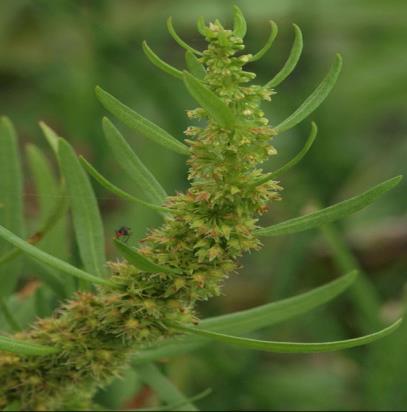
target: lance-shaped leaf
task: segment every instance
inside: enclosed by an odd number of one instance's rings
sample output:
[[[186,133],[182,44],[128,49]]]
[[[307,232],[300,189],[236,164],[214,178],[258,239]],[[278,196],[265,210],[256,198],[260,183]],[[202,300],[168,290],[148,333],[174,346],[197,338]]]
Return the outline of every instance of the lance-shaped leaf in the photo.
[[[28,255],[41,262],[71,276],[73,276],[83,280],[87,280],[93,283],[112,286],[116,285],[114,283],[105,279],[95,276],[73,266],[68,263],[57,258],[43,251],[20,238],[2,226],[0,224],[0,237],[7,241]]]
[[[102,175],[81,155],[79,158],[82,164],[91,176],[105,188],[117,196],[134,203],[140,204],[146,206],[146,207],[164,214],[171,212],[170,209],[146,202],[126,192],[119,188],[109,181]]]
[[[357,196],[351,198],[318,211],[302,216],[295,218],[267,227],[256,230],[256,235],[261,236],[274,236],[290,234],[306,230],[337,220],[360,210],[372,203],[378,198],[385,193],[396,186],[401,180],[402,176],[396,176],[377,185],[365,192]]]
[[[270,20],[269,22],[271,26],[271,29],[270,34],[265,44],[262,49],[260,49],[255,55],[254,54],[250,60],[252,62],[256,61],[262,58],[265,54],[271,47],[278,33],[278,27],[276,23],[274,21]]]
[[[233,32],[235,36],[243,39],[245,37],[247,29],[247,25],[246,21],[242,12],[238,6],[234,5],[233,7],[234,11]]]
[[[356,338],[344,340],[327,342],[313,343],[282,342],[278,341],[266,341],[223,334],[196,327],[190,327],[178,325],[173,328],[183,332],[204,337],[225,343],[238,346],[247,349],[253,349],[263,351],[282,353],[301,353],[328,352],[346,349],[365,345],[380,339],[394,332],[400,325],[403,319],[400,319],[389,326],[377,332],[371,334]]]
[[[42,345],[30,342],[7,337],[3,336],[0,336],[0,351],[4,351],[14,353],[25,356],[45,356],[57,353],[58,349],[46,345]]]
[[[219,97],[200,81],[184,70],[184,81],[187,88],[191,95],[208,113],[221,127],[230,128],[236,123],[235,116],[231,110]]]
[[[25,228],[24,228],[22,192],[23,186],[22,167],[18,147],[18,140],[16,132],[10,120],[5,117],[0,117],[0,223],[6,227],[19,235],[24,236]],[[22,267],[22,261],[9,262],[2,266],[0,276],[0,296],[8,296],[14,289],[18,280]],[[0,241],[0,255],[12,253],[9,244]]]
[[[185,53],[185,57],[186,63],[188,69],[192,74],[192,75],[201,80],[205,78],[206,74],[206,71],[204,67],[199,61],[197,57],[192,53],[188,51]]]
[[[96,198],[88,177],[81,165],[75,152],[69,143],[63,139],[59,139],[58,146],[58,158],[61,172],[65,179],[67,191],[71,207],[75,233],[81,259],[86,271],[101,276],[105,276],[106,272],[105,262],[106,258],[104,248],[104,237],[102,221]]]
[[[167,196],[165,191],[153,175],[142,162],[126,141],[118,130],[108,118],[103,118],[103,128],[106,139],[120,167],[133,179],[140,189],[151,202],[159,205],[163,204]]]
[[[170,34],[173,38],[181,47],[190,52],[194,54],[201,55],[203,53],[195,49],[188,44],[180,38],[180,37],[176,32],[173,26],[172,18],[170,15],[167,20],[167,28]]]
[[[300,315],[328,302],[343,292],[352,285],[357,277],[357,271],[352,271],[347,274],[322,286],[316,288],[308,292],[289,298],[234,313],[209,318],[205,319],[200,322],[201,327],[211,330],[226,333],[249,333]],[[163,358],[196,349],[208,342],[199,337],[187,337],[180,340],[170,340],[158,346],[135,353],[135,362],[144,362]]]
[[[300,58],[302,52],[303,46],[303,42],[302,33],[299,27],[295,24],[293,24],[294,32],[295,35],[292,47],[288,58],[282,69],[265,85],[271,88],[279,85],[292,73],[296,66]]]
[[[256,186],[260,185],[272,179],[274,179],[283,174],[298,163],[299,163],[309,150],[314,142],[317,135],[318,129],[316,124],[313,121],[311,124],[311,130],[309,135],[302,149],[288,162],[280,168],[275,171],[268,174],[256,182]]]
[[[173,268],[163,266],[155,263],[138,252],[134,249],[131,248],[116,238],[114,241],[116,247],[119,251],[126,259],[129,263],[141,270],[152,273],[162,273],[160,272],[177,274],[182,273],[178,270]]]
[[[155,54],[145,41],[143,41],[142,46],[144,52],[148,58],[151,62],[153,64],[160,69],[165,72],[175,77],[175,78],[182,79],[182,71],[181,71],[170,65],[164,61]]]
[[[96,95],[104,107],[115,116],[130,128],[138,132],[157,143],[169,149],[181,154],[188,155],[189,151],[188,147],[164,130],[125,105],[113,96],[98,86],[96,88]]]
[[[303,120],[321,104],[329,94],[333,88],[336,82],[342,67],[342,58],[338,53],[334,62],[325,78],[323,80],[308,98],[304,101],[300,107],[285,120],[275,127],[276,132],[279,133],[287,130],[293,127]]]
[[[58,142],[59,136],[47,125],[43,122],[39,122],[39,124],[48,143],[52,149],[55,155],[57,156],[58,150]]]

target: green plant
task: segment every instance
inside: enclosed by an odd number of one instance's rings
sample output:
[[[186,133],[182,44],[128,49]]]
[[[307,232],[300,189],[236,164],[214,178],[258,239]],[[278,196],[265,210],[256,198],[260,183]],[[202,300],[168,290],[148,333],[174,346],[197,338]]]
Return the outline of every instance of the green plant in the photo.
[[[330,351],[362,345],[387,335],[398,327],[400,320],[377,332],[358,338],[334,342],[308,343],[262,341],[234,335],[250,332],[303,313],[332,299],[351,285],[357,276],[355,270],[326,285],[304,294],[249,310],[199,321],[194,309],[196,302],[218,295],[223,281],[239,267],[237,260],[243,253],[261,248],[259,237],[294,233],[334,221],[367,206],[398,183],[401,177],[388,180],[355,197],[322,210],[265,228],[258,228],[258,216],[266,212],[270,201],[279,199],[280,187],[274,178],[286,171],[302,158],[315,140],[318,127],[312,122],[310,135],[302,151],[285,166],[271,173],[264,173],[259,165],[276,152],[271,143],[272,137],[297,125],[320,105],[334,86],[343,63],[339,54],[325,78],[297,110],[277,126],[271,127],[259,104],[270,100],[274,90],[294,69],[302,51],[302,36],[299,28],[294,26],[295,38],[291,53],[282,69],[264,86],[248,85],[255,75],[242,69],[245,65],[261,58],[271,46],[277,33],[277,26],[272,22],[270,37],[263,49],[254,55],[242,54],[246,25],[243,15],[236,6],[233,30],[225,30],[218,20],[206,26],[202,18],[198,22],[198,29],[210,45],[204,52],[197,51],[181,40],[168,19],[169,32],[185,51],[187,71],[181,71],[162,61],[145,42],[142,47],[153,64],[182,81],[200,107],[188,112],[189,118],[205,122],[205,126],[191,126],[186,130],[187,140],[181,142],[98,87],[96,93],[103,106],[129,127],[171,150],[188,157],[190,188],[186,193],[169,196],[152,174],[144,165],[109,119],[103,118],[103,127],[108,145],[119,166],[131,177],[146,200],[138,198],[117,187],[103,176],[83,157],[78,158],[69,143],[55,134],[47,125],[40,125],[58,160],[62,179],[59,184],[51,182],[54,191],[68,194],[78,248],[83,268],[79,268],[33,245],[57,227],[66,209],[63,201],[48,207],[41,228],[25,241],[21,213],[21,199],[16,195],[21,189],[21,176],[14,129],[7,119],[2,119],[2,146],[4,174],[10,174],[12,187],[3,189],[9,198],[3,201],[5,214],[0,236],[15,247],[4,254],[1,261],[8,264],[22,252],[52,269],[43,279],[62,298],[69,296],[69,288],[80,289],[51,316],[39,319],[28,329],[0,339],[0,406],[10,409],[88,409],[93,407],[93,396],[97,387],[106,385],[131,362],[167,403],[190,409],[195,407],[173,388],[150,362],[172,353],[195,349],[213,340],[265,351],[302,353]],[[129,201],[141,204],[160,213],[165,221],[161,227],[151,230],[136,249],[115,239],[118,251],[126,260],[108,263],[110,274],[106,273],[102,223],[94,194],[85,170],[107,189]],[[32,148],[28,155],[36,170],[47,162]],[[1,306],[12,329],[20,329],[4,300]],[[64,273],[70,280],[61,282]],[[14,289],[9,281],[8,292]],[[72,285],[71,277],[79,280]]]

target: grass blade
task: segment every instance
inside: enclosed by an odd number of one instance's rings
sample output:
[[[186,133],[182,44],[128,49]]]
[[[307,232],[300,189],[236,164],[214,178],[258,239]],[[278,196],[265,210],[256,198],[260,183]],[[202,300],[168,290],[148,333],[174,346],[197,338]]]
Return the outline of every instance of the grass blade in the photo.
[[[322,103],[332,90],[336,82],[342,67],[342,57],[337,53],[336,58],[327,75],[307,99],[302,104],[299,108],[286,119],[274,128],[279,133],[285,131],[293,127],[299,123],[311,113]]]
[[[353,270],[347,274],[331,282],[305,293],[289,298],[246,310],[205,319],[200,322],[200,326],[209,330],[227,333],[249,333],[281,322],[307,312],[330,301],[343,292],[353,284],[357,278],[357,271]],[[164,343],[159,346],[138,352],[135,356],[135,362],[141,362],[150,361],[197,349],[208,342],[199,337],[188,337],[181,340],[170,340]]]
[[[233,32],[235,36],[243,39],[245,37],[247,30],[247,25],[246,21],[242,12],[238,6],[234,5],[233,7],[234,11]]]
[[[146,41],[143,41],[142,46],[144,52],[151,63],[163,71],[175,77],[175,78],[182,79],[182,71],[181,71],[170,65],[157,56],[148,45]]]
[[[108,118],[103,118],[103,127],[106,139],[112,150],[114,156],[122,168],[137,184],[151,202],[159,205],[163,204],[167,196],[165,191],[153,175],[141,161],[125,140],[121,134]]]
[[[115,239],[114,244],[121,254],[125,257],[128,262],[136,267],[141,270],[152,273],[161,273],[159,272],[179,274],[180,272],[179,270],[167,267],[162,266],[155,263],[117,239]]]
[[[51,346],[41,345],[29,342],[15,339],[3,336],[0,336],[0,350],[26,356],[45,356],[57,353],[58,349],[50,347]]]
[[[271,352],[282,353],[301,353],[328,352],[361,346],[378,340],[394,332],[400,325],[403,319],[400,319],[389,326],[377,332],[371,334],[356,338],[338,341],[315,343],[301,343],[291,342],[265,341],[248,338],[238,337],[219,333],[195,327],[177,326],[175,328],[180,331],[191,334],[205,337],[225,343],[242,347],[246,349],[252,349]]]
[[[22,199],[23,181],[21,163],[18,147],[18,141],[16,132],[10,120],[5,117],[1,117],[0,122],[0,223],[20,236],[24,236],[23,204]],[[21,271],[22,265],[22,261],[18,261],[5,264],[2,268],[2,275],[0,281],[0,296],[8,296],[14,289]],[[9,244],[0,241],[0,255],[11,253]]]
[[[158,396],[161,401],[171,404],[176,403],[181,404],[177,410],[182,411],[196,411],[198,410],[168,379],[153,363],[147,363],[149,364],[137,365],[136,369],[139,373],[140,378],[142,379],[144,383],[151,387]]]
[[[170,209],[146,202],[138,198],[133,196],[119,188],[109,181],[103,176],[81,155],[79,158],[82,164],[89,174],[105,188],[111,192],[122,198],[131,202],[143,205],[150,209],[155,210],[163,214],[171,212],[171,209]]]
[[[289,56],[286,62],[282,68],[266,85],[266,87],[275,87],[282,83],[294,70],[300,58],[302,52],[303,46],[303,40],[302,33],[299,27],[295,24],[293,24],[294,32],[295,37],[293,43]]]
[[[262,58],[271,47],[274,42],[275,38],[277,37],[278,31],[278,27],[276,23],[274,21],[270,20],[269,22],[271,26],[271,31],[269,36],[265,44],[262,49],[261,49],[254,55],[253,55],[249,62],[253,62],[258,60]]]
[[[256,182],[256,186],[260,185],[283,174],[302,160],[302,159],[307,153],[313,144],[317,135],[318,129],[316,124],[313,121],[311,124],[311,130],[309,135],[303,147],[297,155],[284,165],[280,168],[275,171],[268,174]]]
[[[259,229],[254,232],[259,236],[276,236],[299,232],[306,230],[337,220],[360,210],[372,203],[382,195],[396,186],[401,180],[402,176],[396,176],[377,185],[365,192],[359,195],[346,200],[328,207],[306,215],[298,217],[267,227]]]
[[[59,259],[41,250],[15,235],[7,229],[0,225],[0,238],[2,238],[35,259],[60,271],[83,280],[87,280],[93,283],[111,286],[115,286],[113,282],[97,277],[75,267],[66,262]]]
[[[191,95],[208,113],[221,127],[230,128],[237,122],[234,115],[230,108],[214,93],[200,81],[184,70],[184,82]]]
[[[72,211],[73,222],[81,260],[87,272],[93,273],[101,277],[106,275],[106,269],[105,265],[106,259],[104,248],[104,240],[103,227],[99,209],[91,184],[87,175],[81,166],[76,154],[70,144],[61,138],[58,143],[58,156],[61,172],[65,179],[67,191]]]
[[[199,61],[197,57],[192,53],[188,51],[185,54],[185,59],[188,70],[190,71],[192,75],[201,80],[205,78],[206,74],[206,71],[204,67]]]
[[[189,148],[181,142],[164,130],[125,105],[113,96],[98,86],[96,88],[96,94],[99,100],[104,107],[115,116],[130,128],[140,133],[147,138],[167,148],[180,154],[189,155]]]
[[[172,18],[170,15],[167,20],[167,28],[170,34],[177,43],[183,48],[191,53],[199,55],[203,55],[201,54],[203,53],[195,49],[182,40],[178,34],[176,32],[173,26]]]

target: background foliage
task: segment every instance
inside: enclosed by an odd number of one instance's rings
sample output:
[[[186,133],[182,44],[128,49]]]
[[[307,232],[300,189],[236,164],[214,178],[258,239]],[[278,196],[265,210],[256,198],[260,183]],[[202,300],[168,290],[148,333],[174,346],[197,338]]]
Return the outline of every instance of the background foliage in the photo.
[[[44,120],[72,143],[74,147],[121,187],[131,187],[117,168],[102,137],[100,117],[104,112],[94,96],[94,86],[98,83],[126,103],[174,134],[180,135],[188,123],[184,110],[195,106],[175,79],[169,78],[151,65],[142,53],[141,41],[147,39],[156,52],[177,67],[183,67],[183,54],[165,30],[165,19],[170,15],[183,38],[198,48],[202,42],[193,25],[200,15],[231,21],[231,2],[101,0],[95,1],[7,0],[0,3],[0,113],[8,115],[17,126],[24,155],[30,142],[46,147],[36,122]],[[245,13],[249,26],[248,43],[255,52],[266,39],[269,18],[278,22],[280,32],[273,48],[261,61],[252,64],[260,82],[266,82],[283,65],[293,38],[291,23],[296,22],[303,30],[305,45],[302,61],[266,109],[275,125],[285,118],[310,92],[326,71],[335,52],[340,51],[344,58],[344,69],[335,90],[311,118],[320,126],[317,141],[301,164],[283,177],[283,201],[274,206],[266,225],[298,215],[317,204],[329,204],[359,192],[395,174],[407,174],[407,120],[405,113],[407,55],[405,49],[407,3],[402,0],[381,1],[375,0],[342,1],[257,0],[236,2]],[[177,357],[163,364],[173,381],[186,393],[197,393],[210,386],[215,392],[199,402],[202,409],[342,409],[404,410],[407,406],[406,381],[407,359],[404,349],[407,336],[407,321],[400,331],[390,338],[367,347],[334,354],[300,355],[279,355],[251,352],[214,344],[193,353]],[[315,230],[297,235],[266,239],[264,253],[252,255],[244,261],[245,269],[225,285],[225,295],[203,306],[201,312],[206,315],[224,313],[253,306],[300,292],[327,281],[342,272],[350,249],[374,287],[374,299],[380,303],[380,318],[385,323],[401,310],[406,268],[407,222],[404,180],[392,193],[361,213],[351,216],[336,227],[334,235]],[[309,314],[266,332],[271,339],[310,341],[340,339],[372,330],[367,321],[373,302],[359,303],[369,294],[358,287],[355,292]],[[114,259],[116,254],[110,241],[115,228],[124,224],[133,228],[135,240],[157,221],[154,212],[117,200],[95,184],[105,224],[107,255]],[[183,159],[129,132],[127,136],[169,192],[184,189],[186,167]],[[47,314],[53,308],[40,306],[41,294],[55,295],[45,287],[32,294],[27,288],[34,285],[29,279],[44,269],[26,259],[17,299],[24,299],[24,306],[17,300],[21,323],[28,322],[34,313]],[[147,401],[151,395],[142,388],[135,400],[133,393],[144,384],[129,373],[129,378],[98,396],[110,407]],[[301,148],[310,127],[305,123],[275,140],[280,155],[273,158],[271,167],[279,167]],[[53,231],[65,241],[42,246],[62,257],[69,256],[74,263],[77,252],[71,246],[71,228],[63,222]],[[33,178],[24,181],[24,205],[29,222],[38,222],[41,198],[36,195]],[[337,234],[349,247],[338,255]],[[357,317],[358,305],[364,305],[364,318]],[[25,156],[24,167],[29,171],[30,164]],[[55,196],[51,189],[46,196]]]

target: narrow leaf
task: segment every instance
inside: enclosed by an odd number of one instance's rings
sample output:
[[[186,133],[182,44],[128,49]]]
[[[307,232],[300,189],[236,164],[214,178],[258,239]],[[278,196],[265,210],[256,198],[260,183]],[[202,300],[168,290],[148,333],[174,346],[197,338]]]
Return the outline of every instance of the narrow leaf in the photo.
[[[65,179],[67,191],[71,207],[75,234],[78,245],[80,257],[86,271],[102,277],[106,275],[106,269],[105,265],[106,259],[104,248],[104,238],[102,221],[95,195],[87,175],[81,166],[76,154],[70,144],[61,138],[58,143],[58,156],[61,172]]]
[[[223,332],[244,333],[255,331],[268,326],[275,324],[302,314],[311,310],[328,302],[346,290],[357,280],[358,273],[355,269],[339,278],[326,284],[299,295],[242,311],[235,312],[231,314],[223,315],[205,319],[199,325],[209,329]]]
[[[389,326],[377,332],[357,338],[345,340],[328,342],[314,343],[281,342],[277,341],[265,341],[228,335],[207,330],[196,327],[176,326],[175,329],[191,334],[205,337],[245,348],[271,352],[284,353],[301,353],[324,352],[328,352],[361,346],[378,340],[394,332],[400,325],[403,319],[400,319]]]
[[[181,393],[173,383],[164,375],[161,372],[154,364],[150,363],[147,364],[139,365],[135,368],[139,373],[140,378],[156,393],[161,401],[166,402],[170,404],[175,403],[183,404],[176,410],[183,411],[197,411],[198,409],[190,402],[188,400],[185,395]]]
[[[35,259],[71,276],[77,277],[77,278],[90,281],[96,284],[114,286],[114,283],[105,279],[100,278],[90,274],[73,266],[68,263],[48,254],[20,238],[2,226],[0,224],[0,237],[12,244],[16,247],[20,249],[25,253]]]
[[[282,222],[271,226],[259,229],[255,233],[259,236],[275,236],[282,235],[304,231],[341,218],[356,212],[362,209],[372,203],[378,198],[385,193],[396,186],[400,181],[402,177],[398,176],[381,183],[368,190],[360,195],[351,198],[318,211]]]
[[[49,346],[32,343],[27,341],[19,340],[3,336],[0,336],[0,351],[4,351],[26,356],[45,356],[57,353],[58,349]]]
[[[183,48],[191,53],[199,55],[203,55],[201,54],[203,53],[195,49],[182,40],[178,34],[176,32],[173,26],[172,18],[170,15],[167,20],[167,28],[170,34],[177,43]]]
[[[150,203],[144,201],[126,192],[119,188],[109,181],[103,176],[81,155],[79,158],[82,164],[89,174],[105,188],[111,192],[122,198],[131,202],[143,205],[150,209],[155,210],[163,214],[171,212],[171,209],[163,207]]]
[[[25,231],[24,227],[22,194],[23,184],[21,161],[19,153],[17,135],[12,123],[7,117],[1,117],[0,122],[0,224],[23,237]],[[18,280],[22,267],[22,261],[16,261],[8,263],[1,268],[0,289],[0,296],[8,296],[14,289]],[[0,241],[0,255],[12,253],[9,244]]]
[[[199,61],[197,57],[192,53],[188,51],[185,54],[185,56],[186,64],[188,69],[192,74],[194,76],[198,79],[202,80],[204,79],[206,75],[206,71],[204,67]]]
[[[317,135],[318,129],[316,124],[313,121],[311,124],[311,130],[309,135],[303,147],[297,155],[284,165],[280,168],[275,171],[268,174],[256,182],[256,186],[260,185],[272,179],[274,179],[283,174],[298,163],[299,163],[309,150],[314,142]]]
[[[126,259],[129,263],[141,270],[152,273],[161,273],[159,272],[179,274],[180,272],[179,270],[168,267],[162,266],[155,263],[138,252],[117,239],[115,239],[114,242],[116,247],[119,251]]]
[[[289,298],[235,313],[218,316],[205,319],[200,322],[201,326],[207,329],[227,333],[249,333],[273,325],[300,315],[309,311],[328,302],[343,292],[352,285],[357,277],[357,271],[352,271],[347,274],[331,282],[305,293]],[[175,355],[199,348],[206,343],[202,338],[196,337],[188,337],[181,340],[170,340],[158,346],[135,353],[135,362],[141,362],[150,361]]]
[[[147,138],[169,149],[181,154],[188,155],[189,151],[188,147],[164,130],[150,121],[146,119],[139,114],[99,87],[96,87],[96,94],[99,100],[105,108],[130,128],[137,131]]]
[[[299,27],[295,24],[293,24],[294,32],[295,35],[292,47],[288,58],[286,62],[282,68],[265,86],[272,88],[277,86],[281,83],[292,73],[296,66],[300,58],[302,52],[303,46],[303,42],[302,33]]]
[[[164,61],[155,54],[145,41],[143,41],[142,46],[144,52],[150,61],[150,62],[163,71],[179,79],[182,79],[182,72]]]
[[[277,37],[278,31],[278,27],[276,23],[274,21],[270,20],[269,22],[271,26],[271,31],[269,36],[265,44],[262,49],[260,49],[255,55],[254,54],[250,60],[252,62],[256,61],[262,58],[271,47],[274,42],[275,38]]]
[[[160,205],[163,204],[167,196],[165,191],[153,175],[142,162],[125,140],[121,134],[108,118],[103,118],[103,127],[106,139],[119,165],[137,184],[139,188],[143,192],[150,202]]]
[[[184,70],[184,81],[187,88],[191,95],[208,113],[221,127],[230,128],[235,124],[236,120],[234,115],[230,108],[214,93],[206,86],[204,84],[189,73]]]
[[[298,124],[317,108],[325,99],[329,94],[333,88],[336,82],[342,67],[342,57],[337,53],[336,58],[327,75],[313,92],[302,104],[299,108],[286,119],[274,128],[279,133],[287,130]]]
[[[243,39],[245,36],[247,29],[247,25],[246,21],[242,12],[238,6],[234,5],[233,7],[234,11],[234,16],[233,33],[235,36]]]

